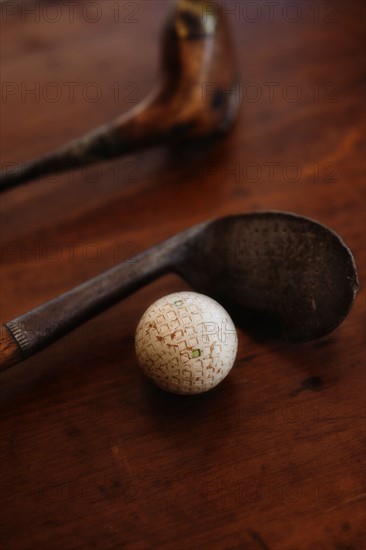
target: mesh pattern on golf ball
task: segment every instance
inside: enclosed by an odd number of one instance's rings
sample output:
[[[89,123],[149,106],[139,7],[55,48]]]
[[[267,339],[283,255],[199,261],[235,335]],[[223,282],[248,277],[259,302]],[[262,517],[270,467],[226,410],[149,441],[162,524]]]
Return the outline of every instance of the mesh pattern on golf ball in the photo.
[[[136,333],[136,351],[139,363],[147,376],[151,378],[162,388],[175,393],[191,394],[205,392],[217,385],[229,372],[234,362],[237,351],[237,335],[232,320],[222,306],[207,296],[189,292],[180,292],[162,298],[149,307],[139,322]]]

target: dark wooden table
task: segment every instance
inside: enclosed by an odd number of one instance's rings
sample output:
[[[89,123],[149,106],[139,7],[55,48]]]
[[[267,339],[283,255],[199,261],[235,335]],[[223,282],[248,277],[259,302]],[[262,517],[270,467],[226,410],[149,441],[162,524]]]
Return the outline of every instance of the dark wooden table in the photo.
[[[319,341],[301,345],[257,342],[241,331],[238,360],[230,376],[216,390],[196,398],[182,398],[163,393],[148,382],[137,367],[134,351],[134,329],[145,308],[163,294],[189,288],[176,276],[168,276],[142,290],[25,363],[1,375],[1,523],[2,549],[137,548],[202,548],[294,550],[365,549],[365,420],[364,285],[347,320],[333,333]],[[89,169],[39,181],[2,196],[1,321],[6,321],[178,231],[205,219],[240,211],[282,209],[313,217],[340,233],[354,253],[362,285],[365,279],[364,105],[364,9],[362,1],[316,2],[227,2],[227,6],[240,11],[231,19],[242,70],[242,110],[237,126],[227,138],[206,148],[191,147],[181,151],[154,150]],[[23,4],[5,3],[2,7],[2,48],[1,166],[40,154],[128,109],[152,88],[158,73],[159,35],[169,5],[160,1],[111,2],[81,2],[73,14],[69,3],[40,3],[34,15]]]

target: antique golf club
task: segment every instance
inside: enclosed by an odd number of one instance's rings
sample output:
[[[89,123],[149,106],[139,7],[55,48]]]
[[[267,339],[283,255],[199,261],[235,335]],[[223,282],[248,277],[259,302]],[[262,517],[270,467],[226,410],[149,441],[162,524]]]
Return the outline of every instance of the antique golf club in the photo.
[[[285,212],[265,212],[238,215],[205,222],[184,231],[136,256],[132,261],[122,263],[27,313],[3,325],[0,347],[0,370],[4,370],[39,351],[110,306],[162,275],[171,272],[177,272],[197,291],[215,298],[225,307],[237,322],[255,331],[258,336],[268,335],[294,342],[305,341],[321,337],[336,328],[349,312],[358,288],[358,278],[352,254],[337,234],[326,227],[310,219]]]
[[[169,17],[162,36],[161,69],[161,81],[152,94],[127,113],[46,155],[4,170],[0,174],[0,190],[6,190],[48,174],[79,167],[151,147],[176,144],[223,134],[230,129],[237,115],[239,104],[235,89],[239,76],[230,40],[229,32],[218,6],[211,2],[207,5],[203,0],[177,0]]]

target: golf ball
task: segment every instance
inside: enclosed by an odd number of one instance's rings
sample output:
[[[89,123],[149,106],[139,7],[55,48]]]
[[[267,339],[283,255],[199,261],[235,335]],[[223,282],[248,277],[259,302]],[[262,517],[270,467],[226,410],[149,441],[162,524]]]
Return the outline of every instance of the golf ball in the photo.
[[[161,298],[151,305],[143,315],[137,326],[135,341],[136,352],[139,364],[146,375],[162,388],[172,393],[185,394],[196,394],[205,392],[213,388],[225,378],[233,366],[237,352],[237,335],[235,327],[229,315],[223,307],[211,298],[194,292],[179,292]]]

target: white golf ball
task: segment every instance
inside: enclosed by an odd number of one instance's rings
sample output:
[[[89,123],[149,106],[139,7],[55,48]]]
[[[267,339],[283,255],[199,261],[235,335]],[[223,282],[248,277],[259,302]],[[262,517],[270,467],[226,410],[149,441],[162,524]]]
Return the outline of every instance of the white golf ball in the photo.
[[[163,389],[173,393],[184,394],[195,394],[205,392],[213,388],[225,378],[233,366],[237,352],[237,335],[235,327],[229,315],[221,305],[209,297],[192,292],[179,292],[163,297],[151,305],[143,315],[137,326],[135,344],[138,361],[145,374]]]

